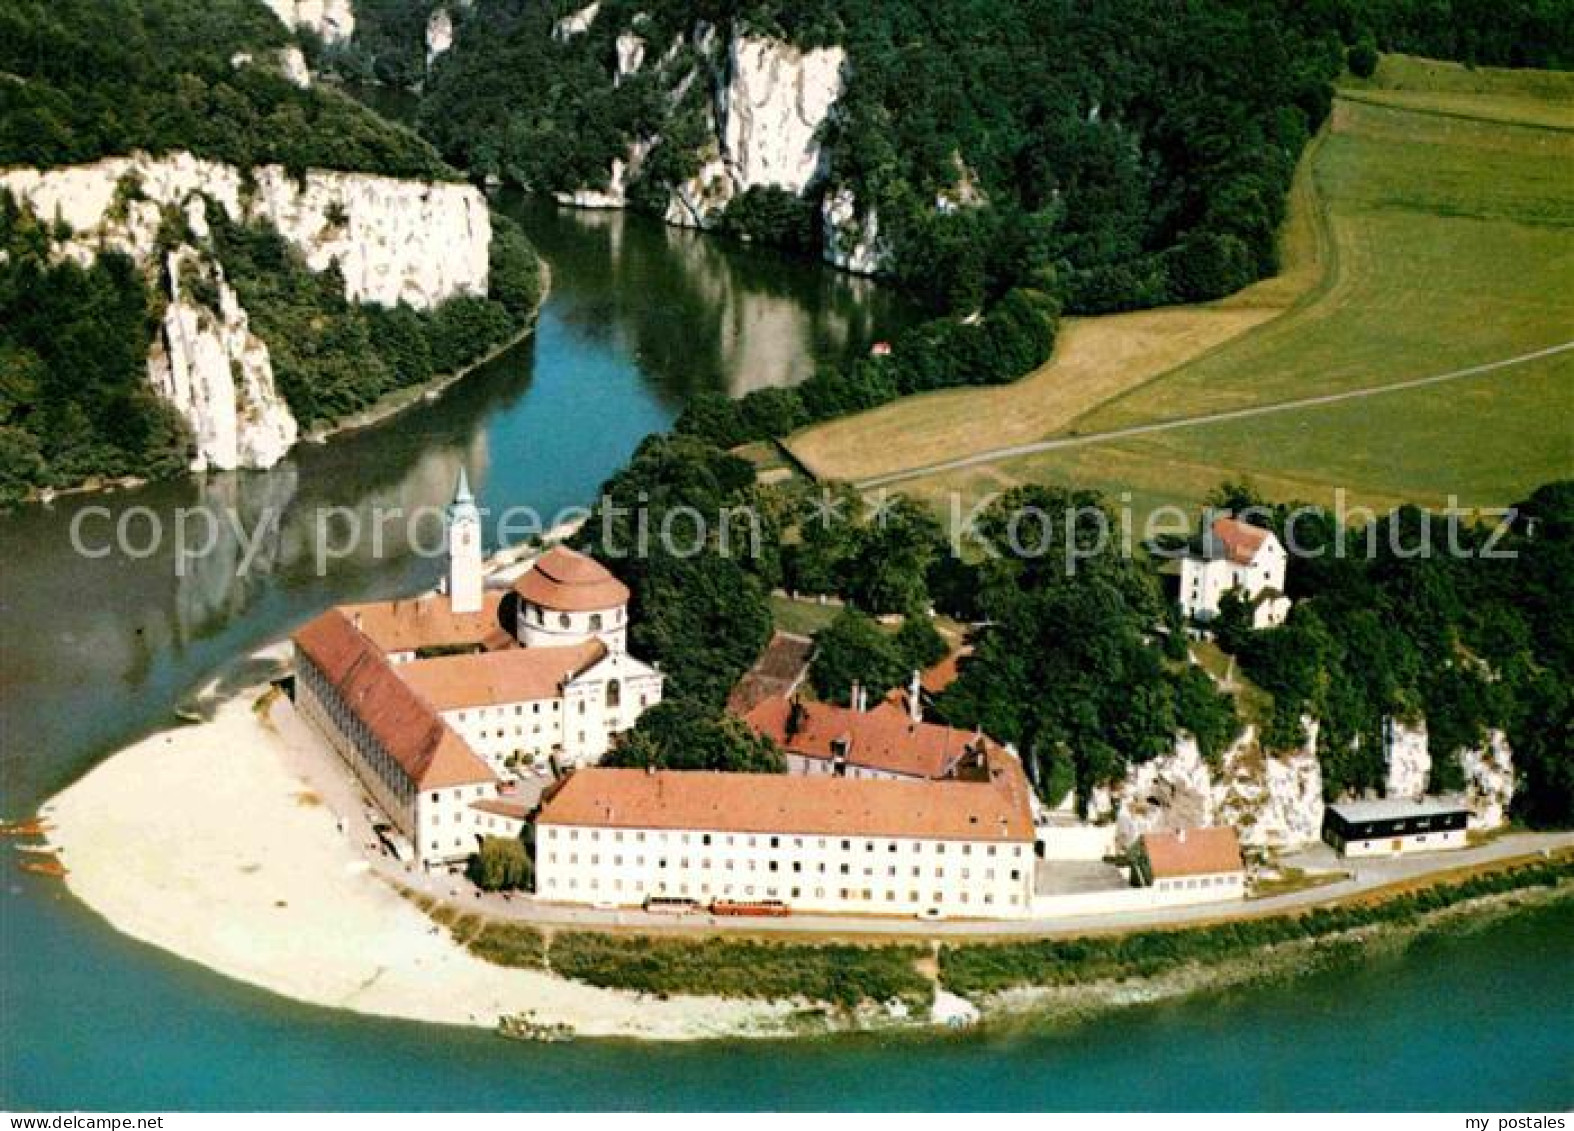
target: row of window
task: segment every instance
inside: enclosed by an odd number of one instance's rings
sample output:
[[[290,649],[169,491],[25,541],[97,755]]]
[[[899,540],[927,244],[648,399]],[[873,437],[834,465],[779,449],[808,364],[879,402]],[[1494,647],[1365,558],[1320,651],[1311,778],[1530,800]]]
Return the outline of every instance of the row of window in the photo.
[[[648,895],[709,896],[775,899],[805,899],[803,888],[795,886],[785,890],[774,886],[758,888],[754,885],[720,885],[714,892],[711,885],[680,883],[674,890],[662,882],[653,886],[631,881],[626,890],[622,880],[614,879],[606,889],[615,892],[627,892],[640,897]],[[834,898],[847,902],[855,901],[897,903],[902,895],[898,889],[877,889],[844,887],[835,890]],[[931,893],[929,905],[939,905],[951,902],[966,904],[971,903],[971,893],[963,891],[950,898],[944,891],[936,890]],[[570,877],[561,885],[556,877],[543,877],[543,891],[578,891],[578,878]],[[920,905],[921,891],[908,889],[905,903],[915,906]],[[585,885],[587,891],[602,891],[598,878],[591,878]],[[983,905],[994,905],[994,893],[984,892],[979,900]],[[1013,893],[1007,896],[1006,902],[1012,905],[1021,905],[1021,894]],[[822,900],[826,898],[827,888],[815,887],[812,898]]]
[[[965,880],[971,878],[971,868],[963,867],[948,873],[944,867],[936,866],[933,871],[935,879],[944,879],[949,873]],[[746,860],[747,868],[737,869],[735,859],[723,858],[721,870],[730,872],[735,870],[758,871],[759,860],[751,859]],[[629,859],[630,866],[642,868],[647,867],[647,857],[640,855]],[[793,859],[788,870],[796,875],[805,871],[804,862]],[[771,873],[783,871],[778,860],[768,860],[764,870]],[[703,871],[713,870],[713,861],[707,857],[698,859],[698,868]],[[996,878],[996,870],[992,868],[982,869],[982,878],[992,881]],[[573,866],[580,864],[579,853],[568,853],[566,864]],[[851,865],[841,862],[838,875],[852,876]],[[667,857],[656,857],[654,866],[663,869],[670,865]],[[611,860],[612,867],[623,867],[626,859],[621,855],[616,855]],[[555,851],[549,851],[544,855],[547,863],[557,863],[559,858]],[[601,857],[597,854],[590,854],[587,861],[592,866],[601,866]],[[812,870],[822,875],[827,873],[826,862],[818,862]],[[894,879],[898,874],[898,866],[888,865],[885,875]],[[876,874],[872,867],[863,867],[861,875],[868,879]],[[681,869],[690,869],[691,861],[686,857],[677,861]],[[1009,875],[1012,882],[1021,878],[1020,869],[1011,869]],[[911,877],[918,878],[922,873],[921,868],[915,864],[911,869]]]
[[[769,835],[725,834],[657,831],[647,834],[654,843],[669,843],[758,847],[762,841],[771,849],[783,848],[790,840],[791,848],[802,849],[811,839],[819,849],[827,849],[834,838]],[[857,851],[859,843],[865,855],[882,851],[895,855],[904,843],[913,854],[921,854],[926,844],[930,844],[935,855],[946,855],[948,842],[911,839],[877,842],[872,840],[856,841],[850,838],[839,839],[839,849],[844,852]],[[637,831],[565,828],[549,825],[541,829],[544,839],[578,841],[582,830],[590,842],[609,840],[615,843],[624,842],[626,834],[634,843],[646,843],[646,831]],[[1000,845],[987,844],[979,846],[983,854],[993,856],[999,854],[1020,857],[1024,854],[1022,844]],[[975,846],[974,842],[960,842],[960,855],[971,855]]]
[[[354,757],[370,770],[402,805],[414,799],[414,788],[403,768],[384,749],[371,733],[361,718],[344,703],[337,691],[313,664],[307,663],[300,666],[300,674],[305,680],[307,695],[297,697],[308,712],[320,714],[319,725],[332,736],[336,733],[349,748]]]
[[[1215,875],[1184,879],[1161,880],[1155,885],[1157,890],[1166,891],[1206,888],[1216,886],[1239,886],[1242,877],[1235,875]]]

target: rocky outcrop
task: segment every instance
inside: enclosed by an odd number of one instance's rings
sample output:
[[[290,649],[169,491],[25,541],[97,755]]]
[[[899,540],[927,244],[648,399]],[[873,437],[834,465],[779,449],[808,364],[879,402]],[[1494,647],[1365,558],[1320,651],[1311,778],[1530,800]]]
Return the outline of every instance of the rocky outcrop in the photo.
[[[698,173],[676,189],[666,214],[669,223],[705,228],[715,224],[731,198],[753,187],[774,187],[798,195],[827,173],[818,134],[843,89],[844,50],[837,46],[804,52],[777,39],[736,35],[729,43],[726,64],[714,100],[715,151]]]
[[[818,134],[843,89],[844,50],[837,46],[802,52],[775,39],[740,37],[731,41],[729,78],[719,116],[723,146],[731,174],[740,187],[773,186],[798,194],[825,172]]]
[[[316,272],[337,266],[349,300],[428,309],[455,295],[487,293],[490,221],[485,198],[472,186],[415,182],[343,172],[311,171],[299,182],[280,166],[258,167],[248,177],[235,167],[178,153],[156,158],[141,154],[43,171],[25,168],[0,170],[0,185],[42,219],[63,221],[70,232],[52,248],[55,255],[88,265],[106,250],[122,251],[144,268],[150,280],[168,279],[168,309],[149,357],[149,379],[185,416],[199,442],[195,467],[268,467],[294,440],[294,423],[274,390],[265,346],[250,332],[245,312],[206,249],[209,207],[219,207],[232,221],[270,223]],[[183,275],[217,297],[204,305],[179,288]],[[185,222],[172,229],[166,222],[177,216]]]
[[[1123,850],[1145,832],[1220,824],[1233,825],[1248,848],[1287,850],[1315,841],[1320,833],[1323,806],[1321,769],[1315,753],[1316,724],[1306,719],[1307,739],[1302,748],[1275,753],[1263,750],[1251,726],[1221,755],[1217,772],[1207,764],[1191,736],[1181,735],[1170,754],[1129,768],[1123,780],[1114,786],[1097,788],[1089,798],[1088,815],[1095,820],[1115,820],[1117,845]]]
[[[847,53],[839,45],[805,51],[777,38],[733,33],[698,20],[688,35],[674,38],[658,56],[653,53],[646,26],[638,17],[615,37],[611,81],[617,86],[646,70],[657,73],[674,114],[701,94],[709,137],[699,146],[697,172],[670,188],[663,217],[670,225],[704,229],[716,226],[733,199],[751,189],[769,187],[819,200],[825,260],[840,268],[859,274],[878,274],[890,265],[890,250],[873,209],[859,208],[852,192],[834,187],[834,174],[821,140],[824,128],[845,88]],[[620,208],[626,205],[628,185],[638,176],[644,157],[661,139],[645,136],[611,164],[605,187],[589,185],[555,194],[561,203],[590,208]],[[556,21],[553,38],[564,42],[588,30],[602,10],[592,3]],[[937,200],[937,207],[956,208],[977,199],[970,178],[962,177],[956,192]],[[680,68],[674,63],[686,46],[694,64]]]
[[[148,376],[155,389],[179,411],[192,426],[198,450],[193,469],[267,467],[277,462],[297,439],[298,425],[275,388],[268,346],[250,331],[248,318],[218,265],[185,245],[166,256],[169,299],[148,360]],[[194,284],[201,284],[214,306],[204,306],[194,292]]]
[[[1493,729],[1480,746],[1461,750],[1455,755],[1465,781],[1461,796],[1471,813],[1470,828],[1483,830],[1497,828],[1506,822],[1516,787],[1516,777],[1511,750],[1504,732]],[[1428,731],[1424,721],[1409,724],[1391,721],[1388,728],[1386,796],[1414,800],[1426,794],[1433,762],[1428,745]]]
[[[647,46],[646,40],[641,36],[632,32],[625,32],[618,36],[615,43],[616,59],[614,82],[619,85],[639,72],[643,63]]]
[[[570,192],[557,192],[552,195],[560,204],[589,209],[620,209],[626,206],[628,185],[632,175],[639,167],[651,147],[648,142],[636,142],[630,149],[627,159],[614,159],[611,166],[607,184],[604,188],[582,187]]]
[[[1465,800],[1471,811],[1471,827],[1485,830],[1499,827],[1507,822],[1509,807],[1516,791],[1517,777],[1510,748],[1506,736],[1502,731],[1494,729],[1487,735],[1487,740],[1482,746],[1461,751],[1458,756],[1465,780]]]
[[[437,59],[452,47],[454,36],[454,25],[452,16],[446,6],[440,6],[432,11],[425,28],[425,64],[429,70]]]
[[[890,251],[882,237],[876,211],[872,206],[861,213],[852,190],[841,188],[826,195],[822,201],[821,214],[823,257],[834,266],[858,274],[877,274],[886,268],[890,261]]]
[[[1412,800],[1422,797],[1426,792],[1432,766],[1425,725],[1408,724],[1395,720],[1386,722],[1385,781],[1385,795],[1392,798]]]
[[[600,0],[593,0],[593,2],[558,19],[553,25],[553,38],[561,43],[587,31],[593,23],[601,8]]]
[[[347,42],[353,35],[355,24],[352,0],[263,0],[277,17],[291,30],[304,29],[314,33],[326,43]]]
[[[1318,723],[1303,717],[1304,743],[1292,751],[1265,751],[1250,725],[1219,759],[1217,771],[1209,766],[1190,737],[1181,735],[1170,754],[1129,768],[1121,782],[1093,790],[1088,799],[1088,816],[1095,821],[1115,821],[1117,845],[1123,850],[1145,832],[1215,824],[1234,826],[1247,848],[1287,850],[1311,844],[1320,838],[1324,804],[1323,781],[1317,754]],[[1471,828],[1486,830],[1504,824],[1517,785],[1511,752],[1504,733],[1493,730],[1481,746],[1458,753],[1465,780],[1463,799],[1471,811]],[[1414,800],[1426,795],[1432,763],[1425,722],[1404,723],[1396,720],[1389,724],[1385,796]]]
[[[311,86],[311,76],[303,53],[299,47],[291,45],[278,52],[278,64],[282,72],[289,81],[303,90]]]

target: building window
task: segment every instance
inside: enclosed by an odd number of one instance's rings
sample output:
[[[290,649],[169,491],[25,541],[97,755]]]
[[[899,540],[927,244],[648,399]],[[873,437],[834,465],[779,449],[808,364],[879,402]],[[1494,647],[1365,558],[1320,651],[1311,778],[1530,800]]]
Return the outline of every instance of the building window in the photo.
[[[602,630],[602,617],[600,613],[590,614],[589,621],[589,626],[591,631],[598,632]]]
[[[619,680],[614,679],[607,682],[606,689],[606,700],[605,704],[608,709],[614,709],[619,707],[621,703],[621,685]]]

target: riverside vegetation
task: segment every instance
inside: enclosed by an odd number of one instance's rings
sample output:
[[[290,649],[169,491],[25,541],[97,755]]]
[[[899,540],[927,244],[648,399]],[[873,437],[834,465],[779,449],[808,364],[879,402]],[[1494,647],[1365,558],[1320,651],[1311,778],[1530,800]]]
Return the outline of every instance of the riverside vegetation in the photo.
[[[476,956],[498,965],[545,970],[599,987],[659,995],[705,995],[775,1001],[799,999],[844,1010],[897,1001],[909,1010],[927,1009],[938,987],[980,1001],[1016,988],[1084,986],[1155,979],[1184,970],[1208,971],[1269,949],[1308,944],[1321,947],[1377,930],[1417,928],[1433,921],[1438,914],[1509,894],[1541,892],[1566,899],[1574,882],[1574,859],[1567,852],[1549,859],[1520,862],[1415,889],[1377,892],[1367,897],[1290,914],[1241,918],[1200,926],[1109,934],[941,945],[934,975],[923,969],[933,953],[929,945],[802,943],[733,938],[615,934],[581,930],[545,932],[531,925],[489,919],[417,896],[415,901]]]

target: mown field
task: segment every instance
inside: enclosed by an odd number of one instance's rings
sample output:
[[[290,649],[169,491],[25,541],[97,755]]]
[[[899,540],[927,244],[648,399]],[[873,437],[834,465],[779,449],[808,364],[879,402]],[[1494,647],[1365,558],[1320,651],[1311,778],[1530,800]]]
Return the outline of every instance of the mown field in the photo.
[[[819,474],[857,480],[1037,439],[1079,435],[1334,392],[1360,390],[1509,358],[1574,338],[1574,74],[1479,70],[1390,56],[1374,79],[1344,89],[1329,127],[1304,160],[1284,241],[1286,274],[1215,305],[1073,322],[1052,362],[1014,386],[913,399],[795,436],[792,450]],[[1340,403],[1013,458],[911,480],[902,489],[940,503],[954,490],[967,499],[1020,482],[1073,482],[1129,496],[1140,510],[1163,502],[1194,503],[1223,479],[1247,477],[1268,496],[1330,502],[1341,486],[1353,503],[1382,507],[1403,500],[1487,505],[1511,501],[1543,481],[1574,474],[1574,352],[1459,381]]]

